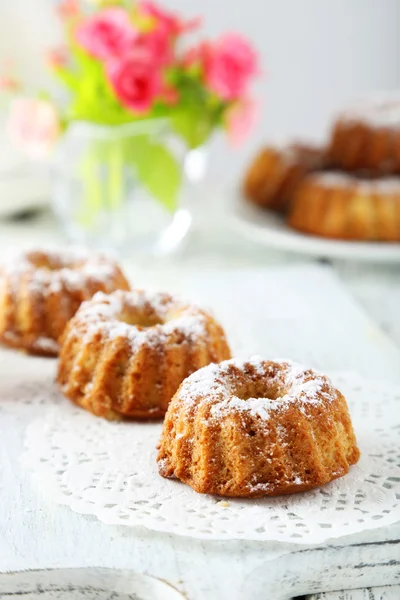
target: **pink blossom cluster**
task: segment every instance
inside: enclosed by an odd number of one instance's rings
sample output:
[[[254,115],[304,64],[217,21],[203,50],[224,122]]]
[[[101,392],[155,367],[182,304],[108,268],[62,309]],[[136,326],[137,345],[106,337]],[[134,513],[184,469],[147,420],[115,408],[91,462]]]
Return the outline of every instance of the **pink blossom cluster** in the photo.
[[[139,5],[139,12],[145,17],[149,17],[153,23],[149,31],[144,33],[137,30],[134,26],[127,11],[119,7],[105,9],[82,23],[77,32],[77,39],[87,52],[98,59],[104,61],[110,82],[116,95],[126,107],[137,113],[144,113],[149,109],[156,98],[160,97],[172,101],[177,98],[176,93],[166,87],[162,77],[163,69],[174,62],[173,48],[176,38],[182,33],[197,26],[198,21],[184,22],[150,2],[144,2]],[[221,99],[227,101],[241,100],[246,96],[250,81],[258,71],[256,54],[247,41],[238,34],[229,34],[222,37],[214,43],[201,44],[187,52],[182,64],[188,66],[195,63],[201,70],[206,86]]]
[[[198,27],[200,20],[185,21],[148,0],[143,0],[130,9],[118,2],[107,4],[88,14],[82,12],[77,0],[63,0],[59,8],[60,15],[67,23],[75,45],[102,65],[106,84],[124,109],[132,113],[132,119],[151,113],[152,107],[158,102],[167,107],[172,107],[180,101],[179,85],[172,85],[166,76],[171,71],[185,73],[196,78],[199,83],[222,107],[223,121],[233,143],[240,143],[254,123],[256,112],[256,105],[249,95],[250,84],[259,70],[256,54],[248,41],[238,34],[231,33],[222,36],[217,40],[199,44],[181,53],[178,43],[181,35]],[[17,98],[11,111],[10,130],[13,139],[23,145],[23,141],[29,138],[33,156],[38,157],[54,142],[61,129],[58,114],[51,102],[41,99],[21,99]],[[49,61],[55,70],[67,72],[70,49],[62,48],[49,53]],[[0,87],[11,90],[13,79],[5,78],[0,83]]]
[[[108,78],[116,95],[124,106],[136,113],[147,113],[156,98],[163,98],[168,101],[174,100],[174,96],[163,81],[163,69],[172,63],[174,43],[178,35],[190,27],[192,23],[184,23],[178,18],[159,8],[151,2],[144,2],[139,5],[139,15],[144,19],[149,18],[149,30],[144,32],[135,27],[130,15],[124,8],[118,7],[106,8],[83,22],[78,28],[76,34],[77,40],[90,55],[104,62]]]
[[[47,156],[60,134],[61,128],[58,116],[55,108],[52,103],[44,99],[38,99],[22,97],[17,97],[13,101],[7,125],[8,132],[11,140],[17,147],[33,160],[40,160]]]

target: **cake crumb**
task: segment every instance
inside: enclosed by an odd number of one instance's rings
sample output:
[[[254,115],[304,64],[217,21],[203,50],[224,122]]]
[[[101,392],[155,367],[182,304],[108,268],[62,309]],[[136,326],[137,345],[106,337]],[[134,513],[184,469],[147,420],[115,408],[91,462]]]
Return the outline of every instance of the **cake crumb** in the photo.
[[[219,504],[218,505],[223,507],[226,508],[224,507],[229,507],[230,505],[229,501],[221,501],[217,503]]]

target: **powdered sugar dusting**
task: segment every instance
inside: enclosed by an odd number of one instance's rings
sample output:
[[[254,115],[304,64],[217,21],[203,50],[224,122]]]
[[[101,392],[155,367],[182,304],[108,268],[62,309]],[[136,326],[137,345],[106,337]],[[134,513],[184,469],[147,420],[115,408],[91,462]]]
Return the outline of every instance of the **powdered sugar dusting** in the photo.
[[[46,354],[57,355],[59,350],[59,346],[57,341],[51,338],[41,336],[35,339],[32,345],[38,352],[42,352]],[[20,338],[17,334],[11,331],[8,331],[3,334],[5,340],[7,340],[11,343],[20,346],[21,343]]]
[[[58,343],[54,339],[43,337],[39,337],[35,342],[36,347],[44,352],[50,352],[48,353],[58,354],[59,347]]]
[[[281,140],[268,145],[265,149],[270,152],[279,153],[279,158],[288,167],[300,165],[312,170],[321,167],[323,162],[323,154],[320,148],[311,143],[298,142],[298,143],[289,142]]]
[[[205,339],[207,335],[206,320],[206,314],[195,306],[186,304],[178,298],[159,292],[151,292],[138,289],[130,291],[118,290],[109,295],[99,292],[90,300],[83,303],[75,317],[68,335],[74,335],[76,328],[82,328],[85,333],[85,343],[89,343],[99,331],[110,340],[120,337],[128,338],[133,350],[144,344],[151,346],[158,346],[162,343],[186,340]],[[142,319],[154,320],[154,324],[146,326],[139,325]]]
[[[400,98],[398,95],[382,94],[365,100],[354,106],[347,109],[342,113],[341,118],[351,122],[363,122],[373,127],[388,128],[400,128]]]
[[[400,193],[400,177],[384,177],[377,179],[370,179],[357,177],[344,173],[331,171],[315,174],[308,177],[306,181],[318,183],[318,185],[328,189],[332,188],[339,189],[345,189],[349,188],[355,191],[372,194],[377,193],[382,194],[386,194]]]
[[[194,338],[192,339],[203,338],[206,334],[206,320],[205,315],[197,312],[190,314],[190,309],[187,313],[173,320],[166,323],[163,327],[163,331],[165,334],[169,334],[173,332],[178,332],[187,337]]]
[[[267,421],[273,412],[285,408],[295,401],[301,407],[307,404],[316,404],[326,400],[333,400],[336,396],[336,392],[328,378],[295,362],[289,361],[266,361],[259,357],[254,357],[246,361],[238,359],[233,359],[223,362],[218,365],[213,364],[203,368],[193,374],[184,381],[179,391],[179,400],[189,404],[196,402],[205,402],[212,401],[211,413],[213,417],[220,417],[228,411],[245,412],[253,416],[258,416]],[[259,384],[267,397],[269,390],[273,397],[240,398],[240,392],[245,384],[255,382]]]
[[[89,280],[93,283],[101,286],[106,290],[112,291],[114,287],[114,278],[117,265],[114,260],[102,254],[93,254],[79,248],[69,248],[61,250],[46,250],[36,249],[26,252],[10,251],[0,264],[0,272],[12,277],[17,281],[21,276],[26,276],[26,284],[32,291],[45,295],[58,293],[65,289],[72,291],[84,288]]]
[[[110,294],[106,294],[102,292],[97,292],[91,299],[81,304],[78,315],[82,318],[87,319],[95,319],[103,317],[114,320],[121,321],[121,317],[124,311],[129,312],[133,311],[136,314],[143,314],[147,313],[157,317],[162,321],[166,319],[168,313],[173,309],[177,309],[183,307],[178,299],[167,294],[156,292],[150,292],[139,289],[128,291],[118,290]]]

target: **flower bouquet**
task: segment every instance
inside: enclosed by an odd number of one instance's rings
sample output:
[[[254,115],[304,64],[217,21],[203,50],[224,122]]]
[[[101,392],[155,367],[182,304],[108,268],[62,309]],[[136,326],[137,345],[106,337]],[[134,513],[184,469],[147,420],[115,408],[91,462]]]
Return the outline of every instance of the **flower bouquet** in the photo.
[[[132,221],[131,207],[137,205],[133,219],[143,231],[143,203],[134,198],[151,199],[164,218],[177,212],[182,182],[184,158],[187,152],[203,146],[216,128],[224,127],[233,143],[239,143],[254,121],[254,103],[249,93],[250,84],[258,71],[256,54],[248,42],[238,34],[226,34],[216,40],[190,44],[187,37],[201,26],[198,19],[186,21],[152,3],[117,0],[92,3],[83,9],[75,0],[64,0],[59,9],[65,32],[65,46],[48,54],[51,69],[62,85],[63,93],[56,96],[42,92],[34,98],[28,96],[12,77],[3,78],[3,86],[15,95],[12,102],[8,129],[14,142],[34,158],[42,158],[55,146],[53,156],[56,209],[69,224],[72,237],[102,236],[119,214],[114,243],[121,237],[121,226],[129,233],[128,221]],[[157,220],[154,212],[145,217],[151,228]]]

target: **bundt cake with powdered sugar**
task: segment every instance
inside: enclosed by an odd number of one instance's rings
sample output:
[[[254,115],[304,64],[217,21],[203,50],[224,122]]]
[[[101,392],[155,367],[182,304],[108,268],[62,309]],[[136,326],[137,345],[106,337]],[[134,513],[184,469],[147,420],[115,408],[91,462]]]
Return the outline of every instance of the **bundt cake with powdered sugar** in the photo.
[[[252,162],[246,173],[243,185],[244,194],[250,202],[259,206],[282,212],[287,210],[294,191],[305,175],[316,170],[321,170],[325,165],[325,152],[319,148],[302,144],[293,144],[284,146],[270,146],[262,148]]]
[[[222,496],[249,497],[271,496],[304,491],[322,485],[347,473],[350,466],[358,461],[359,453],[345,398],[331,383],[328,378],[298,364],[287,361],[267,361],[257,357],[246,361],[228,360],[218,365],[212,364],[194,373],[183,382],[170,404],[165,418],[158,456],[159,473],[164,477],[175,477],[188,484],[197,492]]]
[[[230,357],[230,352],[223,329],[206,311],[164,293],[149,293],[142,290],[129,291],[118,291],[108,295],[99,293],[91,300],[82,304],[75,316],[68,324],[62,337],[58,374],[58,382],[62,391],[70,400],[97,415],[110,419],[125,417],[149,419],[163,417],[172,397],[183,380],[194,371],[212,362],[218,362]]]
[[[357,171],[366,169],[376,174],[387,174],[400,173],[400,98],[389,95],[375,96],[343,111],[339,116],[333,128],[328,152],[329,158],[333,165],[346,171]]]
[[[325,172],[325,173],[309,175],[299,186],[293,198],[288,216],[288,224],[292,227],[305,233],[324,237],[351,240],[400,242],[400,178],[390,177],[384,177],[377,179],[362,178],[339,172]]]
[[[58,355],[58,339],[70,319],[83,301],[89,299],[98,291],[111,292],[117,289],[129,289],[129,285],[117,263],[110,258],[99,254],[90,254],[80,250],[67,249],[55,251],[33,250],[14,254],[4,259],[0,265],[0,340],[3,344],[35,354],[53,356]]]

